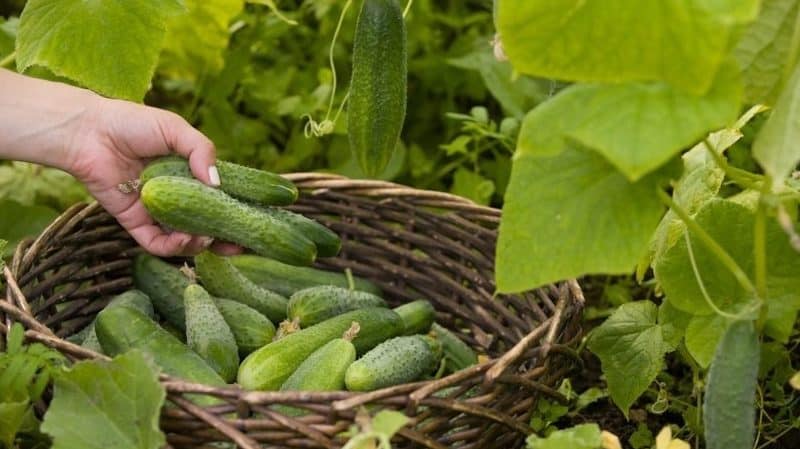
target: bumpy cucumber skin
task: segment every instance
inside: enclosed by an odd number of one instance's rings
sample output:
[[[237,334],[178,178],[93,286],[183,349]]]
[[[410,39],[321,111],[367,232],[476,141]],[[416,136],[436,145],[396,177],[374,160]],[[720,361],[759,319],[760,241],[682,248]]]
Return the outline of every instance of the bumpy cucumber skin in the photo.
[[[131,307],[140,311],[150,318],[155,318],[155,313],[154,308],[148,296],[139,290],[129,290],[111,299],[105,309],[113,307]],[[93,320],[87,328],[87,333],[81,344],[82,347],[93,350],[102,354],[103,351],[95,331],[96,320]]]
[[[246,276],[254,282],[262,287],[288,297],[298,291],[309,287],[321,285],[333,285],[348,288],[349,284],[345,274],[321,270],[309,267],[300,267],[289,265],[270,259],[254,255],[237,255],[229,257],[230,261]],[[362,278],[354,277],[354,286],[356,290],[368,292],[379,296],[383,293],[375,284]]]
[[[703,416],[707,449],[752,448],[755,436],[755,417],[757,377],[759,368],[760,350],[758,336],[752,321],[737,321],[731,325],[716,348],[708,375],[703,406]]]
[[[186,331],[187,345],[198,354],[227,382],[233,381],[237,375],[239,361],[238,350],[233,333],[209,293],[199,285],[194,284],[187,287],[184,293],[184,299],[186,315]]]
[[[150,254],[142,253],[135,258],[133,266],[133,280],[135,287],[143,292],[150,298],[155,309],[161,317],[173,326],[181,331],[185,331],[185,317],[183,297],[183,292],[191,282],[178,268]]]
[[[234,197],[264,205],[290,205],[298,199],[298,189],[291,181],[276,174],[239,165],[217,159],[216,165],[220,176],[220,189]],[[151,179],[161,176],[174,176],[188,178],[194,178],[187,160],[178,156],[165,156],[150,163],[142,172],[139,179],[143,185]]]
[[[209,251],[203,251],[195,257],[195,265],[196,273],[204,287],[213,295],[237,301],[249,306],[268,317],[272,322],[278,322],[286,318],[287,301],[285,297],[261,287],[251,281],[235,267],[231,263],[228,259],[215,254]]]
[[[242,388],[250,390],[277,390],[311,353],[333,339],[338,338],[349,329],[354,321],[360,323],[360,330],[353,343],[358,353],[363,353],[387,339],[400,334],[403,329],[402,321],[396,313],[387,308],[365,308],[346,313],[286,336],[265,346],[249,355],[239,367],[238,382]]]
[[[280,391],[332,391],[343,390],[345,386],[345,374],[348,367],[356,360],[356,350],[354,345],[349,341],[343,338],[337,338],[327,343],[312,353],[280,387]],[[294,407],[282,406],[277,409],[288,416],[299,416],[305,414],[304,410]]]
[[[258,208],[239,201],[219,190],[192,179],[167,176],[152,178],[142,188],[140,198],[150,214],[160,223],[191,234],[204,235],[234,242],[263,256],[274,258],[288,264],[301,265],[309,265],[316,259],[316,246],[298,231],[285,222],[276,219]]]
[[[221,298],[214,298],[216,304],[220,312],[233,333],[239,352],[239,356],[244,357],[271,342],[276,330],[275,326],[268,318],[249,306],[232,300]]]
[[[138,310],[126,307],[116,307],[101,311],[97,316],[96,330],[98,338],[106,354],[112,357],[132,349],[139,349],[151,356],[155,362],[165,373],[188,380],[214,386],[219,386],[227,384],[201,357],[156,323]]]
[[[393,309],[403,320],[405,328],[404,335],[424,334],[429,331],[435,319],[435,310],[430,302],[426,300],[418,300],[400,306]]]
[[[298,319],[301,328],[308,327],[340,314],[367,307],[387,307],[386,302],[380,297],[370,293],[351,290],[345,288],[327,285],[307,288],[299,291],[292,295],[288,303],[287,310],[288,320]]]
[[[325,226],[314,220],[299,214],[284,209],[273,207],[266,207],[262,209],[268,214],[272,215],[277,219],[285,221],[298,230],[305,236],[315,243],[318,257],[333,257],[337,255],[341,249],[341,240],[337,234]]]
[[[437,323],[434,323],[431,327],[431,336],[441,343],[447,372],[452,373],[456,372],[478,363],[478,358],[475,352],[455,334]]]
[[[432,338],[416,335],[392,338],[380,344],[351,365],[347,370],[345,378],[347,389],[353,391],[370,391],[414,381],[425,375],[433,372],[440,362],[442,353],[441,345]]]
[[[357,20],[353,48],[353,64],[348,111],[348,134],[351,147],[364,173],[369,176],[375,176],[381,173],[388,164],[398,142],[405,118],[407,89],[407,64],[406,31],[402,9],[397,0],[365,0]]]

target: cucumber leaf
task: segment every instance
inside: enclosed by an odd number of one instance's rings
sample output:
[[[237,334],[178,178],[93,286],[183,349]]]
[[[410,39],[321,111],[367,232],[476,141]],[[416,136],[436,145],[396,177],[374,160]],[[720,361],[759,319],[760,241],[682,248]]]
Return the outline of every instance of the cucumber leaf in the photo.
[[[75,364],[72,369],[56,379],[53,400],[41,426],[42,431],[53,437],[53,449],[83,448],[160,449],[165,443],[165,437],[159,428],[159,415],[166,396],[165,390],[158,381],[158,371],[154,364],[139,351],[131,351],[114,358],[112,362],[98,361],[86,361]]]
[[[791,78],[783,89],[771,114],[759,132],[753,145],[753,156],[771,177],[775,186],[781,185],[786,178],[796,167],[800,161],[800,147],[796,144],[800,138],[800,66],[796,66]]]
[[[599,449],[602,445],[602,434],[598,425],[594,423],[577,425],[571,428],[555,431],[545,438],[542,438],[534,434],[530,436],[526,439],[527,449]]]

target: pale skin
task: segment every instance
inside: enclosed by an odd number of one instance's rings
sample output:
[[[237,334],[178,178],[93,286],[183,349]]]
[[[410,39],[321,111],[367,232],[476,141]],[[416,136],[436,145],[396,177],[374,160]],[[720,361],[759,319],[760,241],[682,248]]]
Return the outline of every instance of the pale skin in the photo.
[[[85,185],[91,194],[130,234],[145,250],[159,256],[192,255],[213,244],[211,238],[163,230],[147,213],[136,192],[123,193],[118,185],[137,179],[148,161],[159,156],[176,153],[188,159],[194,177],[211,186],[219,186],[219,177],[215,164],[215,149],[212,142],[178,115],[167,111],[126,101],[108,99],[87,90],[59,83],[35,79],[0,68],[0,159],[31,162],[60,169],[71,174]],[[239,248],[229,244],[214,244],[215,252],[235,253]]]

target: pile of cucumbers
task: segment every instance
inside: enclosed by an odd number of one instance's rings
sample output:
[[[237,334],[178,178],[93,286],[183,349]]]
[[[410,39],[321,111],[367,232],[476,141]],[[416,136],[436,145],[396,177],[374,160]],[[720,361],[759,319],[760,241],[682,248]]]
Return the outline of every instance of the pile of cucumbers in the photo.
[[[219,161],[221,185],[218,190],[193,179],[185,160],[171,156],[154,161],[142,173],[142,200],[149,211],[163,224],[174,229],[229,240],[248,248],[253,253],[224,257],[206,250],[193,258],[193,267],[179,267],[149,254],[138,254],[132,266],[134,289],[113,298],[89,326],[72,338],[87,348],[113,356],[135,348],[148,353],[166,374],[214,386],[235,383],[248,390],[369,391],[461,370],[478,362],[476,353],[451,331],[435,323],[435,310],[426,299],[390,308],[376,285],[364,279],[307,266],[318,256],[336,256],[342,244],[335,232],[310,219],[278,207],[293,203],[299,194],[292,182],[274,174]],[[283,406],[284,413],[299,414],[300,410]]]

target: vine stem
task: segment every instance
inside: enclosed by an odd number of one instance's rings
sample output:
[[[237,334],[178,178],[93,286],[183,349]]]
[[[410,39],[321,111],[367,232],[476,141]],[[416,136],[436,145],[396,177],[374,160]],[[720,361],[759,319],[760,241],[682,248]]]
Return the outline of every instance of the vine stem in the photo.
[[[407,16],[413,4],[414,0],[409,0],[404,10],[403,15],[404,19]]]
[[[334,33],[329,51],[329,62],[332,74],[332,88],[327,113],[326,111],[325,120],[328,120],[332,111],[338,82],[334,59],[334,48],[348,10],[352,4],[352,0],[347,0],[342,10],[336,29]]]
[[[0,67],[6,67],[8,66],[15,61],[16,57],[16,51],[13,51],[8,55],[0,61]]]
[[[742,269],[727,251],[715,240],[695,221],[689,216],[687,212],[662,190],[658,188],[657,195],[660,200],[674,211],[684,223],[690,231],[694,232],[700,240],[735,277],[737,281],[744,289],[750,293],[756,294],[756,288]]]
[[[715,150],[709,140],[705,139],[703,142],[704,146],[715,162],[725,173],[730,178],[737,184],[745,188],[755,190],[759,190],[761,185],[757,184],[762,180],[759,176],[738,168],[730,166],[722,155]]]

